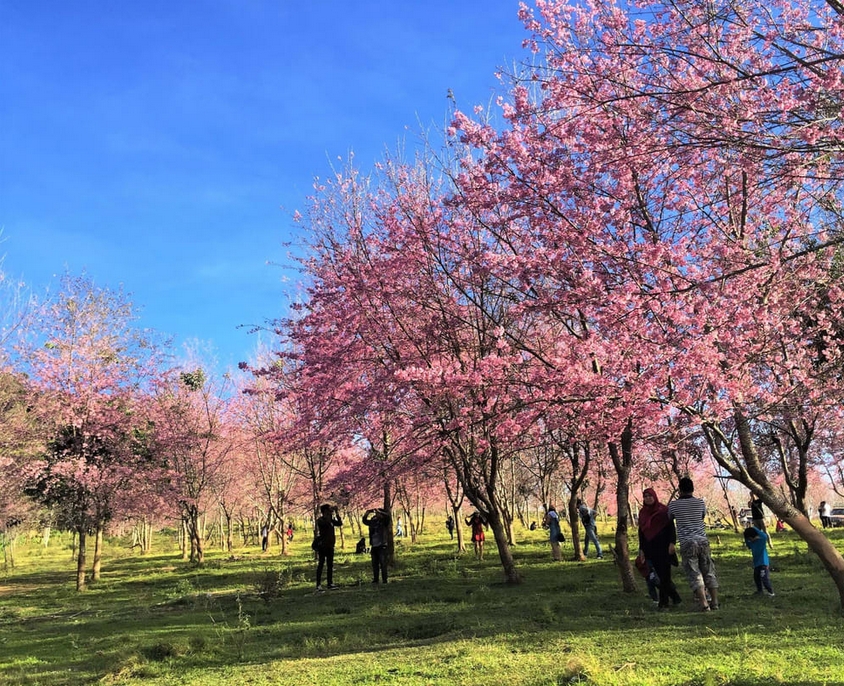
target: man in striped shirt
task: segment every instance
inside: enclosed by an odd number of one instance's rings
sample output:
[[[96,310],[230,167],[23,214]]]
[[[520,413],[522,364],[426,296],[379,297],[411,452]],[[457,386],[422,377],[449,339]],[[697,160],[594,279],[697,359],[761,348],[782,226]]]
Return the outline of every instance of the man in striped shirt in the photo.
[[[706,513],[705,503],[702,499],[694,497],[694,484],[690,478],[684,476],[679,483],[679,498],[669,503],[668,510],[669,516],[675,523],[682,561],[682,565],[690,586],[703,611],[718,609],[718,583],[715,566],[712,560],[709,542],[706,533],[704,520]],[[672,543],[669,547],[669,554],[674,554],[675,547]]]

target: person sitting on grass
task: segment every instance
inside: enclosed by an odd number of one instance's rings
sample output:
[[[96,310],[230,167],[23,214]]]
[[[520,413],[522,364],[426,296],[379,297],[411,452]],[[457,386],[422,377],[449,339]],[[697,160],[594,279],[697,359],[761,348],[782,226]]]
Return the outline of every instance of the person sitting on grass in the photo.
[[[767,533],[752,526],[744,530],[745,545],[751,550],[754,568],[754,581],[757,589],[755,594],[759,595],[766,594],[771,597],[775,596],[770,580],[769,558],[767,548],[769,537]]]

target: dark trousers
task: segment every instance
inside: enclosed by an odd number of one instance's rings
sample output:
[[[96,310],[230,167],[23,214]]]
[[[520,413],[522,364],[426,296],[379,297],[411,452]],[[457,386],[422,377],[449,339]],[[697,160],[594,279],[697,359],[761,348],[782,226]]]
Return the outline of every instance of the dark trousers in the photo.
[[[659,607],[669,607],[669,600],[678,603],[681,599],[674,583],[671,578],[671,561],[666,551],[666,555],[650,560],[656,573],[660,580],[659,591]]]
[[[333,548],[326,550],[320,548],[318,551],[318,562],[316,580],[317,586],[321,585],[323,569],[326,566],[327,585],[333,585],[333,568],[334,550]]]
[[[754,567],[754,581],[758,592],[762,592],[763,588],[769,592],[773,592],[770,580],[769,571],[769,566],[765,565],[761,565]]]
[[[379,573],[383,583],[387,583],[387,547],[382,545],[383,546],[374,546],[370,548],[373,576],[373,583],[379,583]]]

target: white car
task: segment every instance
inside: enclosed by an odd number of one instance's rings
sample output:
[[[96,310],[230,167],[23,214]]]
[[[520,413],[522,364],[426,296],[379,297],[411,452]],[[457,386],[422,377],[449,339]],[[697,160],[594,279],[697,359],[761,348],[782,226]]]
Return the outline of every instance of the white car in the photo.
[[[837,506],[832,508],[831,513],[829,517],[830,525],[833,527],[840,527],[844,526],[844,506]]]

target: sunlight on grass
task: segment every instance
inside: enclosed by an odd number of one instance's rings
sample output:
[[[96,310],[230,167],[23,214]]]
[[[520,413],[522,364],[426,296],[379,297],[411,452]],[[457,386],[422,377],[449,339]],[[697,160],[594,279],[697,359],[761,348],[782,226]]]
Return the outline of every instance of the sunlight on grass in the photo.
[[[2,578],[0,597],[0,683],[12,685],[73,686],[95,682],[126,685],[305,684],[510,684],[528,686],[568,684],[669,686],[844,683],[842,623],[834,587],[802,544],[790,534],[779,536],[772,560],[776,598],[754,596],[750,561],[737,536],[722,534],[715,553],[722,584],[722,610],[708,614],[695,612],[688,590],[680,583],[684,604],[665,613],[655,612],[643,589],[630,596],[621,591],[617,572],[610,561],[549,563],[545,541],[523,542],[515,551],[526,582],[516,588],[504,584],[495,559],[477,563],[471,555],[455,556],[450,542],[438,537],[416,545],[404,544],[391,584],[372,586],[367,556],[338,555],[338,590],[317,595],[313,589],[313,561],[304,544],[284,560],[244,548],[233,561],[213,554],[201,569],[182,562],[171,549],[145,558],[125,555],[114,540],[107,549],[121,553],[105,560],[102,581],[81,595],[73,590],[73,564],[66,549],[21,544],[20,565]],[[829,534],[841,545],[842,533]]]

